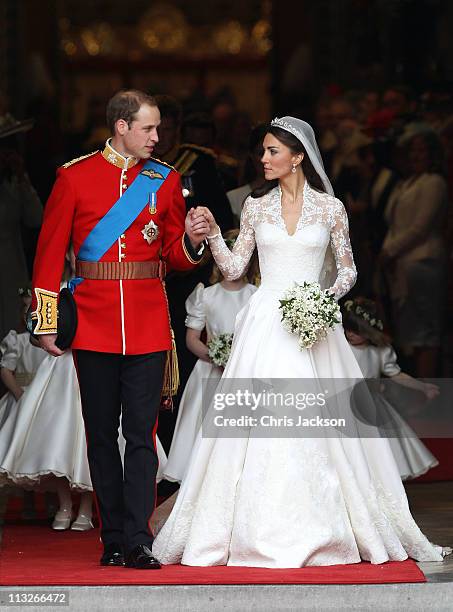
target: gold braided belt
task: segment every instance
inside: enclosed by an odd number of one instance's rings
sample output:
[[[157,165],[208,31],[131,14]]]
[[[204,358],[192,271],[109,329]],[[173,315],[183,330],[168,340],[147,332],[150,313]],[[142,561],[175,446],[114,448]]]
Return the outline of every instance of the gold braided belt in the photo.
[[[161,280],[165,279],[166,269],[165,262],[161,261],[127,262],[91,262],[76,260],[76,276],[90,280],[133,280],[159,278]]]

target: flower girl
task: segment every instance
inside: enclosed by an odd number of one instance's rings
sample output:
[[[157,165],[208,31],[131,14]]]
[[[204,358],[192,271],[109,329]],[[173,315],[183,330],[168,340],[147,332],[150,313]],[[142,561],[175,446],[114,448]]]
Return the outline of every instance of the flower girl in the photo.
[[[378,316],[376,303],[363,297],[345,301],[343,308],[343,323],[345,334],[365,378],[370,379],[378,379],[382,377],[391,377],[392,381],[421,392],[429,400],[437,396],[439,391],[437,386],[417,380],[402,371],[397,362],[396,354],[385,333],[383,324]],[[403,480],[415,478],[438,464],[438,462],[396,410],[389,402],[381,391],[374,390],[372,394],[378,408],[380,418],[385,420],[388,425],[397,437],[388,437],[401,477]]]
[[[188,380],[180,402],[177,420],[170,450],[164,472],[164,478],[173,482],[181,482],[183,478],[202,418],[202,392],[204,379],[219,380],[222,374],[222,367],[215,364],[210,356],[210,345],[222,344],[223,334],[232,334],[237,313],[245,306],[257,287],[247,281],[253,277],[253,266],[249,266],[249,273],[234,281],[226,281],[215,264],[210,280],[213,285],[206,287],[200,282],[186,301],[187,316],[186,321],[186,342],[189,350],[197,356],[198,360]],[[239,230],[229,230],[224,235],[228,247],[232,249]],[[201,339],[203,330],[206,330],[206,343]]]
[[[17,415],[17,405],[29,384],[31,383],[40,364],[45,357],[45,353],[40,349],[32,345],[29,341],[29,334],[25,330],[25,315],[31,303],[31,291],[29,287],[18,289],[23,301],[18,318],[19,325],[17,330],[11,330],[0,344],[0,376],[7,392],[0,400],[0,456],[2,456],[8,447],[9,441],[8,427],[13,426]],[[33,491],[24,491],[22,517],[28,519],[34,518],[35,514]],[[4,427],[5,422],[10,425]]]
[[[15,412],[17,404],[23,394],[26,387],[31,383],[38,368],[45,356],[45,352],[29,343],[29,334],[25,330],[24,318],[31,301],[31,289],[22,287],[19,291],[22,298],[23,305],[21,309],[21,323],[18,330],[11,330],[0,344],[0,355],[1,379],[8,392],[0,399],[0,427],[10,414]],[[0,444],[4,441],[2,437]]]
[[[57,490],[59,506],[51,528],[59,531],[69,529],[83,532],[92,528],[92,486],[87,457],[85,432],[78,381],[71,350],[67,350],[62,356],[56,357],[46,354],[42,349],[32,347],[40,357],[41,362],[33,381],[18,403],[14,415],[5,419],[0,431],[0,484],[11,483],[34,489]],[[71,249],[67,256],[66,279],[74,272],[74,257]],[[166,460],[165,452],[156,438],[160,467],[158,480]],[[78,513],[74,521],[72,492],[81,493]],[[119,431],[119,452],[124,455],[124,439]],[[31,346],[27,332],[24,343]]]

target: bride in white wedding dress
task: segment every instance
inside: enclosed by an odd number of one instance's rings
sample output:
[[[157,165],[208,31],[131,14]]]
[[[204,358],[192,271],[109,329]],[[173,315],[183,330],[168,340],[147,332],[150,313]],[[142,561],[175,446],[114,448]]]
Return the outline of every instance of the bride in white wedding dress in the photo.
[[[386,439],[319,435],[315,438],[259,438],[242,432],[242,437],[199,438],[192,453],[187,473],[170,516],[155,538],[152,552],[161,562],[200,566],[224,565],[281,568],[357,563],[364,559],[374,563],[411,558],[421,561],[442,561],[443,549],[428,542],[412,518],[397,467]],[[242,212],[240,233],[232,253],[226,246],[210,212],[201,206],[193,213],[206,215],[211,227],[209,242],[215,260],[225,278],[230,280],[241,277],[256,245],[258,249],[262,282],[259,289],[237,316],[232,351],[219,385],[230,379],[284,378],[289,379],[357,379],[363,376],[339,324],[311,349],[300,350],[297,337],[283,329],[278,305],[283,293],[296,282],[322,282],[329,254],[333,251],[337,272],[335,282],[329,287],[338,299],[347,293],[355,282],[356,274],[349,238],[347,217],[342,203],[333,196],[332,188],[325,173],[312,129],[306,122],[290,117],[273,121],[264,140],[263,162],[268,183],[261,196],[247,198]]]

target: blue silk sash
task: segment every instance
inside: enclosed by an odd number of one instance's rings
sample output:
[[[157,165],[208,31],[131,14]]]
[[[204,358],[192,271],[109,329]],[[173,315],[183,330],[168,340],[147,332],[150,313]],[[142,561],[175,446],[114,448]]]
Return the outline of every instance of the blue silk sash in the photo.
[[[77,260],[98,262],[120,236],[127,230],[150,200],[155,201],[157,193],[172,169],[154,160],[148,160],[144,165],[141,171],[127,190],[98,222],[85,239],[77,255]],[[68,285],[72,292],[83,279],[78,278],[72,278]]]

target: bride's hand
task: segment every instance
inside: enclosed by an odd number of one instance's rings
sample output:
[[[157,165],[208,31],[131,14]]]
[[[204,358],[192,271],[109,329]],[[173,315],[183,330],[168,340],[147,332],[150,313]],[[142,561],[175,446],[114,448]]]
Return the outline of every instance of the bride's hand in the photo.
[[[198,206],[194,209],[191,209],[191,213],[193,222],[195,222],[198,217],[202,216],[208,222],[209,226],[209,235],[220,233],[220,230],[211,211],[206,207],[202,206]]]

